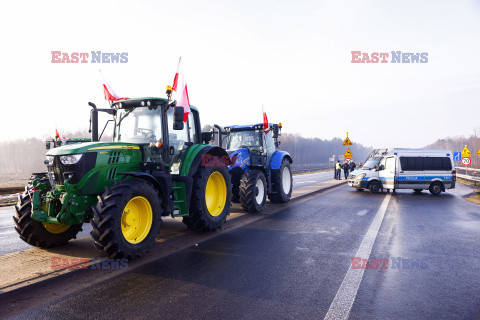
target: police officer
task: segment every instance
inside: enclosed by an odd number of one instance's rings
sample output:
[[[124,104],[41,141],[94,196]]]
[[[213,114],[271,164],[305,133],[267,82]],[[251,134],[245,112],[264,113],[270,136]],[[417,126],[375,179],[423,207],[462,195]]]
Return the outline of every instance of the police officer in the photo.
[[[341,166],[339,161],[337,161],[335,165],[335,179],[340,180],[341,180]]]
[[[349,173],[350,165],[347,161],[342,167],[344,171],[344,174],[346,181]]]
[[[350,164],[350,172],[354,171],[356,167],[356,165],[352,159],[352,162]]]

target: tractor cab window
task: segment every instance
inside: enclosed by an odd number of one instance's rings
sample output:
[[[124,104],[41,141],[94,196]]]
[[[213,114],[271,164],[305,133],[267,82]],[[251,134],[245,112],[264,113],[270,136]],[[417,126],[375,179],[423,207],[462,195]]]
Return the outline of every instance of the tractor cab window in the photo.
[[[135,143],[142,144],[147,144],[153,142],[162,141],[161,118],[161,108],[154,110],[150,110],[147,108],[141,107],[133,110],[121,110],[118,117],[117,129],[115,131],[115,137],[114,141]]]
[[[266,148],[269,155],[272,155],[276,150],[275,144],[274,142],[272,130],[269,130],[267,134],[265,134]]]
[[[187,149],[186,142],[190,142],[189,133],[188,129],[189,125],[190,119],[188,119],[184,126],[183,130],[173,130],[173,108],[169,108],[167,115],[169,138],[169,143],[170,147],[173,147],[175,151],[175,155],[176,155],[183,150]]]
[[[188,118],[188,124],[191,140],[191,141],[195,143],[199,143],[200,139],[200,138],[196,125],[195,121],[194,112],[190,112]]]
[[[242,148],[261,147],[262,145],[260,132],[254,131],[234,131],[230,133],[227,149],[232,150]]]

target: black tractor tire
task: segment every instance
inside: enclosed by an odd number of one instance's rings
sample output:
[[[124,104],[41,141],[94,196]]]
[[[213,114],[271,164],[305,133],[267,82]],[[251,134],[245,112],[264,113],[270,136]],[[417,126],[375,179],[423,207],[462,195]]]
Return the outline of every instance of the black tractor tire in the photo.
[[[414,193],[420,194],[421,192],[422,194],[423,189],[413,189]]]
[[[267,192],[267,185],[266,178],[263,172],[255,169],[247,170],[242,177],[240,185],[240,201],[243,209],[250,213],[256,213],[260,212],[264,209],[266,200]],[[262,192],[257,185],[260,182],[263,186],[263,197],[259,197],[262,199],[256,199]]]
[[[163,212],[162,205],[162,194],[149,182],[139,179],[132,178],[121,181],[106,189],[104,193],[98,197],[98,201],[96,205],[92,207],[94,215],[90,222],[93,228],[90,234],[94,240],[94,246],[104,254],[110,258],[123,259],[134,259],[149,251],[154,243],[159,231],[162,221],[161,217]],[[136,226],[132,232],[143,229],[147,234],[139,234],[143,239],[138,242],[131,242],[137,239],[128,239],[124,232],[127,227],[127,216],[131,212],[130,207],[133,211],[132,218],[128,219],[132,224],[137,218]],[[150,220],[150,211],[148,204],[151,209],[151,222],[150,226],[143,226],[139,225],[140,221]]]
[[[46,248],[64,245],[71,239],[75,239],[77,234],[82,230],[82,224],[72,225],[62,232],[57,232],[53,233],[47,230],[46,226],[49,225],[55,227],[57,226],[53,224],[44,224],[41,222],[35,220],[31,217],[32,207],[30,195],[26,191],[18,196],[18,202],[15,208],[16,213],[13,217],[15,225],[15,229],[20,236],[21,239],[30,245],[39,247]],[[64,225],[58,225],[65,227]]]
[[[205,232],[215,231],[223,226],[230,211],[232,195],[232,185],[229,172],[227,166],[201,166],[193,176],[193,188],[189,211],[189,215],[183,218],[183,223],[189,228],[196,231]],[[211,191],[218,192],[214,195],[210,195],[207,203],[207,183],[213,183]],[[212,209],[212,213],[208,210],[209,205]],[[223,177],[223,182],[219,175],[219,174]]]
[[[33,188],[33,182],[35,179],[39,179],[40,180],[39,182],[46,185],[50,186],[50,182],[48,177],[48,173],[47,172],[43,172],[41,173],[32,173],[30,178],[25,188],[25,192],[26,190],[27,192]]]
[[[382,187],[380,182],[378,181],[373,181],[369,184],[368,188],[370,193],[373,194],[379,193],[379,192]]]
[[[269,194],[269,200],[273,203],[286,203],[290,200],[293,188],[293,180],[291,168],[290,163],[287,159],[284,158],[278,172],[276,179],[273,183],[275,188],[271,194]],[[290,184],[289,190],[284,190],[283,181],[283,175],[285,170],[288,170],[290,179]]]
[[[432,182],[429,188],[430,193],[433,195],[440,195],[442,191],[442,184],[439,182]]]

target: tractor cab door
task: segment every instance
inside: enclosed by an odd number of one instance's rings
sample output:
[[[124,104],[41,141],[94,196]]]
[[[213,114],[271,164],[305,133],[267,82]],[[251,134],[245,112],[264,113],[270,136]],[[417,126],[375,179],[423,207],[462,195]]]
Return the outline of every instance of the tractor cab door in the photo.
[[[272,157],[276,150],[275,143],[273,136],[272,130],[269,130],[267,134],[263,134],[264,136],[264,146],[267,156],[267,162],[266,160],[267,167],[270,167],[270,162],[272,158]]]

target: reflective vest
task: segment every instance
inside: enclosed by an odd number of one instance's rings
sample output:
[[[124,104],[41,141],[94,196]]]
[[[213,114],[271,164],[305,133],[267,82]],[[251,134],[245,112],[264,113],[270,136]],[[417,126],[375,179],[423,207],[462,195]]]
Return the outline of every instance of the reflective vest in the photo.
[[[337,170],[341,170],[341,167],[339,163],[336,163],[336,168]]]

